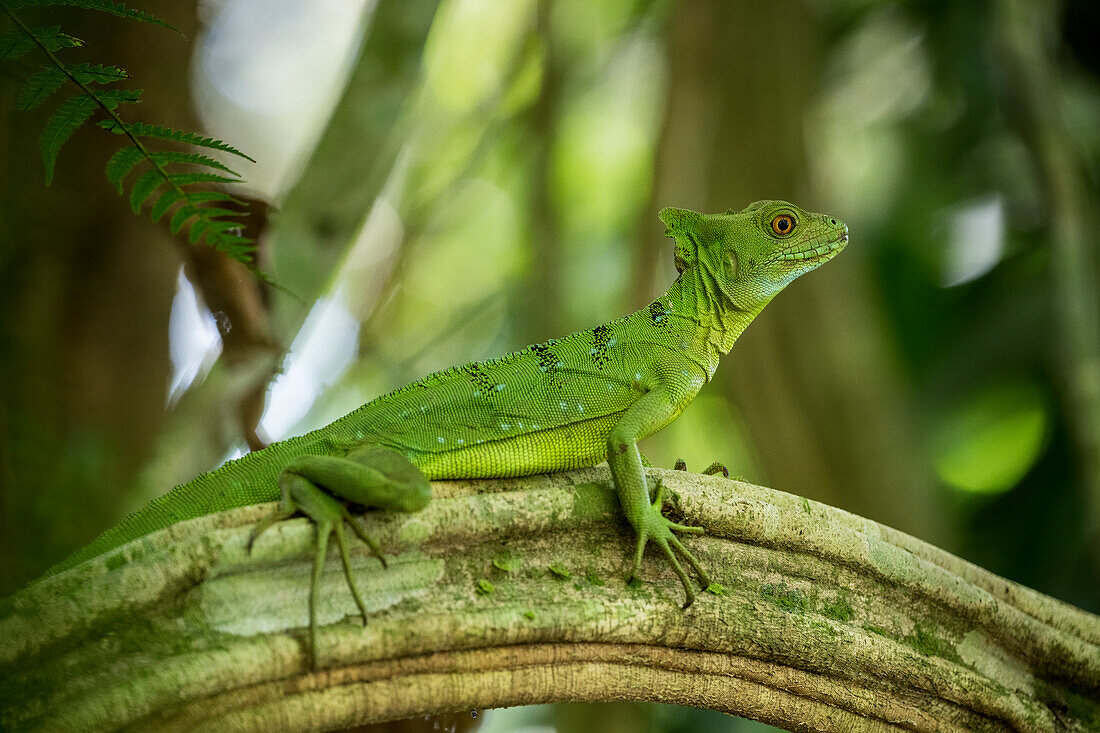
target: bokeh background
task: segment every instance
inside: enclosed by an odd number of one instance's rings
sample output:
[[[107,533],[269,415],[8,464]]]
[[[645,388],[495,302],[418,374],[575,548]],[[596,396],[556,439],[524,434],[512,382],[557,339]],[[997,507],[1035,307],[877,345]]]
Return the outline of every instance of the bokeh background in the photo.
[[[65,58],[123,65],[146,94],[126,118],[203,130],[256,157],[235,193],[253,199],[248,231],[259,240],[259,265],[299,298],[262,286],[247,272],[169,235],[165,226],[134,215],[101,174],[119,140],[89,125],[65,145],[52,187],[45,188],[37,140],[51,108],[16,114],[13,97],[38,58],[0,70],[0,595],[11,592],[130,511],[175,485],[253,447],[323,425],[371,398],[439,368],[492,356],[597,324],[643,306],[673,280],[672,248],[655,213],[666,204],[716,212],[781,197],[846,220],[852,241],[842,257],[787,289],[745,333],[710,385],[679,420],[641,446],[658,466],[683,458],[697,470],[718,459],[749,481],[824,501],[909,532],[1014,580],[1089,610],[1100,611],[1100,331],[1097,210],[1100,165],[1100,6],[1091,0],[1042,1],[708,0],[382,0],[164,0],[154,8],[189,37],[96,14],[27,9],[27,19],[61,27],[89,42]],[[586,707],[492,713],[485,730],[757,730],[765,727],[701,711],[657,706]]]

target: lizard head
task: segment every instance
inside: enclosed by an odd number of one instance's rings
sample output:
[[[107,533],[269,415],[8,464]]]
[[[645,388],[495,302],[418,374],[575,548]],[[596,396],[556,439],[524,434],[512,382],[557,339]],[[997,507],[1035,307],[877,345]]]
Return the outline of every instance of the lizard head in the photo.
[[[663,208],[658,215],[666,225],[666,235],[676,241],[676,267],[681,273],[694,269],[706,274],[701,280],[709,287],[717,286],[735,306],[745,309],[761,307],[797,277],[816,268],[836,255],[847,245],[848,227],[836,217],[808,212],[789,202],[766,200],[754,202],[739,212],[731,210],[721,214],[703,214],[684,209]]]

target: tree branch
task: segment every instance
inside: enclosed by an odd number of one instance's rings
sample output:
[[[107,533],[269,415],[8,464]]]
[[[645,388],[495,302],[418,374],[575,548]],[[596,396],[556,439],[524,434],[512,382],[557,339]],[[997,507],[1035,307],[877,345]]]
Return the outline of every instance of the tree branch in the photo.
[[[251,557],[244,550],[250,525],[273,507],[247,507],[178,524],[30,587],[0,605],[0,726],[6,729],[321,730],[437,712],[559,701],[649,700],[711,708],[801,731],[1086,730],[1100,723],[1100,618],[996,576],[909,536],[837,509],[767,488],[680,472],[655,470],[675,497],[673,513],[708,533],[684,540],[728,593],[703,595],[685,611],[678,579],[654,552],[647,555],[642,585],[624,583],[632,542],[604,467],[548,476],[433,484],[436,498],[426,510],[410,515],[367,514],[362,523],[381,541],[390,561],[386,570],[356,542],[352,562],[371,617],[363,628],[334,552],[325,571],[319,608],[319,672],[309,672],[306,625],[313,530],[303,518],[281,523],[260,538]]]

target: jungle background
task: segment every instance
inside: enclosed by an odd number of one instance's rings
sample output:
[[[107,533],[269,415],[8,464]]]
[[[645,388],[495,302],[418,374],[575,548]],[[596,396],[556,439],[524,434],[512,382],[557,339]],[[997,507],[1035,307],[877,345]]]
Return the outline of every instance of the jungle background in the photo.
[[[371,398],[436,369],[488,357],[597,324],[643,306],[673,281],[672,248],[655,213],[666,205],[718,212],[764,198],[784,198],[846,220],[852,241],[841,257],[786,289],[742,337],[711,383],[680,419],[641,446],[657,466],[685,458],[695,471],[718,459],[749,481],[823,501],[904,530],[1014,580],[1094,612],[1100,610],[1100,329],[1097,212],[1100,157],[1100,8],[1094,2],[801,0],[758,2],[635,0],[387,1],[163,0],[154,9],[188,36],[79,10],[30,8],[20,12],[39,25],[58,25],[89,42],[66,58],[123,65],[146,92],[136,118],[224,138],[256,159],[233,192],[253,201],[245,230],[258,241],[257,264],[297,297],[260,283],[249,271],[131,212],[102,174],[119,139],[91,125],[79,131],[61,152],[53,185],[44,187],[38,139],[51,109],[15,112],[18,87],[44,60],[30,56],[0,69],[0,592],[12,592],[153,496],[253,447],[319,427]],[[491,715],[485,731],[557,725],[560,730],[751,730],[765,727],[698,710],[641,706],[533,708]]]

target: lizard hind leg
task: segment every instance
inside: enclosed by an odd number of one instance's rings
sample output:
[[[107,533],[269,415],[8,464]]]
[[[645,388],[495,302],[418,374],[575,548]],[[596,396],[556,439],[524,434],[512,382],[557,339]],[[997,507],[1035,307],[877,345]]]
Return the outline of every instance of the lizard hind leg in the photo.
[[[278,509],[255,526],[248,540],[249,552],[257,537],[273,524],[300,512],[310,518],[316,525],[316,553],[312,572],[309,603],[311,667],[316,668],[317,604],[330,535],[335,534],[347,584],[365,624],[368,620],[367,608],[354,580],[344,523],[365,543],[385,567],[386,563],[378,543],[363,530],[339,498],[362,505],[396,511],[416,511],[430,502],[431,490],[427,478],[402,454],[387,447],[370,445],[349,452],[346,456],[303,455],[293,459],[284,468],[279,478],[282,499]]]
[[[329,538],[334,534],[340,555],[346,581],[365,625],[368,617],[367,609],[354,579],[344,527],[345,522],[349,523],[357,536],[364,539],[373,552],[381,558],[381,553],[377,543],[370,539],[355,523],[345,507],[325,491],[303,476],[285,471],[280,480],[284,496],[283,506],[273,517],[281,516],[288,507],[309,517],[315,524],[315,555],[312,568],[309,599],[309,616],[310,662],[312,670],[317,668],[317,604],[320,597],[323,572],[328,553]]]

